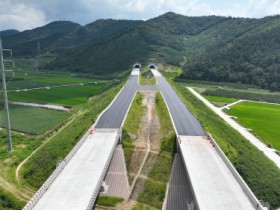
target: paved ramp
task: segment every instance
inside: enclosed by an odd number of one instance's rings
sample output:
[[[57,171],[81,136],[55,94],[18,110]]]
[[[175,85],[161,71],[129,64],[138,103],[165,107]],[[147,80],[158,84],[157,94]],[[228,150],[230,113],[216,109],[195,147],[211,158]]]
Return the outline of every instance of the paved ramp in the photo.
[[[113,152],[118,141],[118,130],[105,132],[98,132],[88,137],[72,159],[70,161],[38,202],[33,209],[36,210],[86,210],[94,192],[98,194],[99,188],[96,192],[96,186],[99,186],[100,178],[105,176],[106,170],[104,172],[104,166],[109,165]]]
[[[110,107],[101,117],[98,122],[96,126],[96,128],[119,128],[121,127],[129,107],[132,101],[138,87],[138,77],[135,72],[134,74],[130,76],[126,84],[121,91],[118,96]]]
[[[250,210],[255,209],[248,197],[243,190],[228,167],[222,159],[214,147],[206,137],[188,136],[180,136],[180,142],[179,146],[187,172],[191,181],[194,193],[200,210]]]
[[[151,70],[154,75],[156,78],[158,85],[159,89],[161,92],[169,110],[171,114],[174,126],[175,129],[178,135],[182,135],[201,136],[205,135],[205,133],[202,128],[202,127],[198,121],[194,116],[188,109],[184,103],[181,99],[165,79],[161,75],[157,70]]]

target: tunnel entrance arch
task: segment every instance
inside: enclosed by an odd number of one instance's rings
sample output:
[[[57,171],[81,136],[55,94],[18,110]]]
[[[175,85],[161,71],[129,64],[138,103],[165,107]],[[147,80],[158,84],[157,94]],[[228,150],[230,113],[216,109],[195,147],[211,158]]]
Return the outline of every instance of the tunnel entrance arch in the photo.
[[[136,63],[133,65],[134,69],[140,69],[141,68],[141,64],[137,63]]]
[[[154,64],[149,64],[149,69],[156,69],[156,65]]]

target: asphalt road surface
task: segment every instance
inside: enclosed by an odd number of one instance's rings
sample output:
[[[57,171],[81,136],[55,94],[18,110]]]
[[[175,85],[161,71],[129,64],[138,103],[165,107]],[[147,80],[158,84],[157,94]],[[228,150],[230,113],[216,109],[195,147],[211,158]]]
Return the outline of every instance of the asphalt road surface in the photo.
[[[138,76],[134,75],[130,75],[129,79],[120,93],[109,109],[102,115],[97,124],[94,128],[120,128],[124,119],[128,109],[137,89],[139,88],[138,85]]]
[[[174,123],[177,131],[178,135],[199,136],[204,136],[205,134],[199,122],[198,121],[188,109],[186,106],[177,94],[165,79],[161,76],[157,76],[156,78],[158,83],[159,88],[169,108]]]

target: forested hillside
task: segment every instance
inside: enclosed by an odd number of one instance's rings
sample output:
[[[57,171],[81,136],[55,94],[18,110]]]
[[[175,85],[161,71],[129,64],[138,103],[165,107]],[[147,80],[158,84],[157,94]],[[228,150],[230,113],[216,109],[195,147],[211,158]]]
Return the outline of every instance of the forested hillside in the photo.
[[[230,29],[228,24],[223,28],[232,33],[231,39],[223,43],[221,41],[215,45],[208,47],[204,53],[196,58],[189,60],[188,65],[184,66],[184,73],[179,77],[182,78],[229,82],[236,82],[248,84],[253,84],[267,89],[276,90],[280,90],[280,80],[279,76],[280,70],[280,15],[259,20],[244,20],[234,19],[233,22],[235,22],[239,25]],[[248,26],[241,27],[240,23],[248,22]],[[240,34],[235,34],[238,30]],[[217,32],[222,31],[224,30],[217,30]]]
[[[48,69],[84,72],[98,74],[107,74],[111,72],[121,72],[129,69],[134,62],[148,63],[148,58],[154,58],[159,63],[170,64],[183,67],[184,72],[178,79],[183,80],[187,79],[235,82],[255,85],[272,90],[280,90],[279,72],[280,64],[280,16],[273,16],[260,19],[238,18],[213,16],[197,17],[188,17],[169,12],[161,16],[145,21],[113,20],[99,20],[84,26],[69,22],[54,22],[40,28],[3,37],[3,43],[5,47],[13,48],[16,56],[36,56],[38,40],[41,45],[41,53],[51,52],[57,55],[56,59],[43,67]]]

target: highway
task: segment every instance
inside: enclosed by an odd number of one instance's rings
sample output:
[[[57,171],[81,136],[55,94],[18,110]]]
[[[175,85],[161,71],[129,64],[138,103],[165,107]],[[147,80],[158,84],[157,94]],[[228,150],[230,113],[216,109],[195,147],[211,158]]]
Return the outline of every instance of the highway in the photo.
[[[165,79],[165,78],[161,76],[157,70],[152,70],[153,74],[155,75],[157,80],[159,89],[161,92],[165,100],[171,114],[175,129],[176,129],[178,135],[202,136],[206,135],[203,129],[198,121],[188,109],[184,103],[173,89]]]
[[[251,202],[248,195],[244,191],[224,161],[210,142],[207,137],[191,136],[180,136],[180,143],[179,145],[183,160],[189,176],[195,196],[197,202],[200,210],[214,210],[218,209],[231,210],[252,210],[256,209]]]
[[[119,95],[110,107],[101,117],[98,122],[96,126],[96,128],[119,128],[121,127],[128,109],[138,88],[138,81],[139,69],[138,72],[138,76],[135,72],[135,70],[129,78],[126,84],[123,88]]]

